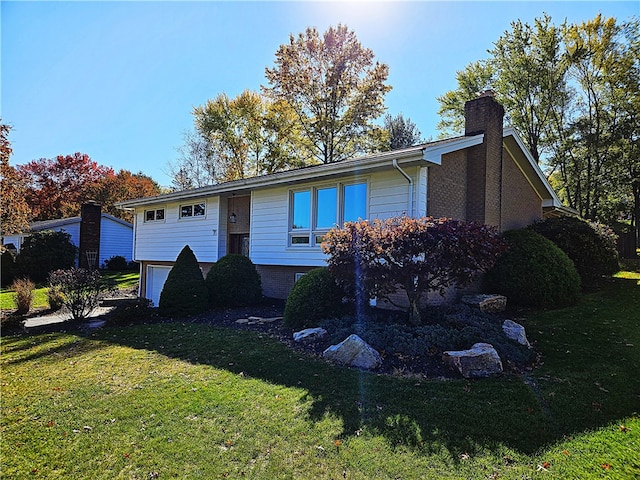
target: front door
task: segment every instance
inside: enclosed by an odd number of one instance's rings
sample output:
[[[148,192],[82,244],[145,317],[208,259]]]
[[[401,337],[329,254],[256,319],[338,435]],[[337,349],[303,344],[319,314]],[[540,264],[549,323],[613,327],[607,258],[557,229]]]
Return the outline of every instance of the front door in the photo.
[[[249,256],[250,208],[251,198],[248,194],[244,196],[233,196],[228,199],[227,204],[227,228],[228,236],[227,253]]]
[[[233,254],[239,254],[248,257],[249,255],[249,234],[229,234],[229,240],[228,253]]]

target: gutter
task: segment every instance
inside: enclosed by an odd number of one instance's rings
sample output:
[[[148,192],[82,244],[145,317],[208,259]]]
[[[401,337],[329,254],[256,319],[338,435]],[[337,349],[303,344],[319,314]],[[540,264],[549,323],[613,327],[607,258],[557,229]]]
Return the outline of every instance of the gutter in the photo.
[[[392,162],[393,167],[408,181],[409,185],[408,213],[408,216],[413,217],[413,204],[414,184],[412,179],[405,171],[401,169],[398,163],[397,159],[393,159]]]

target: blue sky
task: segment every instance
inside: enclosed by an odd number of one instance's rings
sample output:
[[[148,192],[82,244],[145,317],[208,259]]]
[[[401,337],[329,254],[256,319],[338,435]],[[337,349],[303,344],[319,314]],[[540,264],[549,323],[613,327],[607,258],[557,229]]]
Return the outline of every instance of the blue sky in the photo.
[[[392,90],[386,97],[387,112],[411,118],[425,137],[436,134],[438,96],[455,87],[455,73],[472,61],[485,58],[494,41],[517,19],[529,22],[547,12],[556,23],[585,21],[600,13],[621,20],[640,15],[640,1],[544,2],[203,2],[16,2],[3,0],[0,4],[1,24],[1,113],[3,122],[12,125],[13,165],[75,152],[87,153],[99,164],[148,174],[162,185],[170,185],[167,164],[177,158],[183,135],[192,125],[191,109],[224,91],[232,98],[246,89],[258,90],[265,83],[264,68],[273,64],[277,47],[310,25],[323,32],[331,25],[345,24],[353,30],[364,46],[373,50],[378,60],[389,65]]]

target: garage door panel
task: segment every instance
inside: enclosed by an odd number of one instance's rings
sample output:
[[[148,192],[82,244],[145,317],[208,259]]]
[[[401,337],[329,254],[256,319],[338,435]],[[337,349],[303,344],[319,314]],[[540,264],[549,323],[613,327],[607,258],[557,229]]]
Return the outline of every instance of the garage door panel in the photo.
[[[147,266],[147,276],[145,297],[152,301],[152,305],[157,307],[159,304],[159,300],[162,289],[172,267],[166,266]]]

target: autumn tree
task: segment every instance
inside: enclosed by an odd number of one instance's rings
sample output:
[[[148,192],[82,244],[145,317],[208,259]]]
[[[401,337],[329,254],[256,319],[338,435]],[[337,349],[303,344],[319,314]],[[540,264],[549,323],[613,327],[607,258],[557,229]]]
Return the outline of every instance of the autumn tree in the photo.
[[[31,210],[25,199],[26,190],[26,186],[22,178],[15,169],[9,163],[12,150],[8,136],[11,129],[9,125],[3,124],[0,118],[0,231],[2,235],[8,235],[24,231],[28,228],[31,215]]]
[[[476,274],[488,270],[504,247],[496,229],[489,226],[443,218],[439,219],[427,217],[417,219],[404,216],[382,220],[347,222],[343,228],[333,228],[325,237],[322,248],[328,256],[328,269],[345,289],[353,295],[358,303],[376,296],[391,301],[390,295],[401,289],[406,293],[409,307],[409,322],[415,325],[420,322],[419,306],[422,295],[430,291],[438,291],[442,296],[449,287],[467,285]]]
[[[79,215],[81,203],[91,198],[90,193],[94,191],[101,180],[106,176],[114,176],[113,170],[109,167],[99,165],[86,154],[76,153],[72,155],[60,155],[52,159],[45,159],[35,160],[18,167],[18,171],[26,183],[26,200],[32,209],[35,220],[46,220]]]
[[[367,138],[374,126],[372,121],[384,112],[384,96],[392,88],[385,83],[388,77],[388,66],[374,60],[374,53],[361,45],[354,32],[340,24],[336,27],[331,27],[322,35],[314,28],[308,28],[297,36],[290,35],[289,42],[279,47],[273,68],[265,68],[268,86],[262,87],[266,95],[275,101],[284,101],[294,111],[302,132],[303,142],[303,157],[309,157],[323,163],[333,163],[367,151],[369,142]]]
[[[235,98],[230,98],[224,93],[193,109],[194,123],[195,130],[185,135],[185,143],[180,150],[181,157],[176,164],[170,165],[174,186],[180,189],[196,188],[206,185],[272,173],[300,166],[305,164],[304,158],[299,152],[298,128],[295,122],[295,116],[286,103],[279,101],[271,101],[254,92],[247,90]]]
[[[114,174],[107,174],[95,183],[87,191],[87,200],[91,199],[95,200],[102,205],[102,211],[124,220],[131,222],[133,221],[133,213],[120,209],[114,205],[118,202],[138,198],[155,196],[161,193],[159,185],[150,177],[141,172],[133,173],[127,170],[122,169]]]

